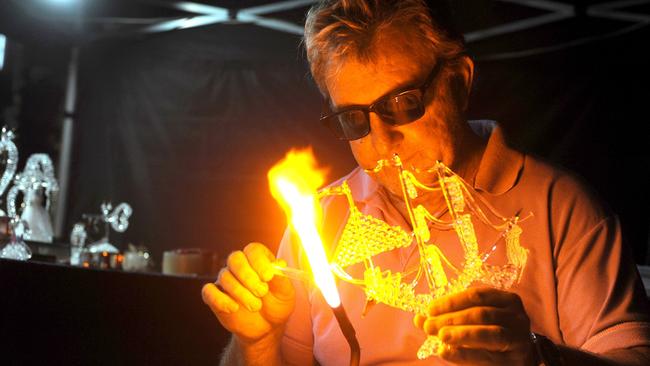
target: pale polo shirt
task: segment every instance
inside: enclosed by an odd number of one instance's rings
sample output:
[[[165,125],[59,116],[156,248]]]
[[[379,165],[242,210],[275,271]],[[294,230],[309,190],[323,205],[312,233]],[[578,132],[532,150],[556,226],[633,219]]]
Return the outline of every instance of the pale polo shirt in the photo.
[[[531,322],[531,330],[545,335],[555,342],[597,353],[603,353],[609,350],[643,345],[650,346],[650,313],[644,290],[629,249],[622,246],[620,225],[616,217],[604,210],[594,195],[576,178],[531,156],[511,149],[505,143],[502,131],[497,127],[490,137],[475,180],[474,188],[500,215],[527,217],[522,223],[521,245],[528,250],[528,261],[519,282],[509,289],[520,296]],[[339,281],[338,286],[343,305],[354,327],[360,344],[362,365],[445,365],[449,364],[434,357],[424,360],[417,360],[416,353],[426,335],[412,324],[413,314],[381,304],[369,308],[364,316],[365,296],[361,288]],[[297,293],[296,307],[287,324],[282,346],[283,356],[288,364],[309,365],[314,358],[321,365],[346,365],[349,361],[349,348],[330,309],[318,290],[294,281]],[[358,208],[363,212],[410,231],[410,225],[390,203],[384,190],[358,167],[335,184],[347,180]],[[372,260],[384,270],[404,271],[418,265],[419,258],[415,244],[376,256]],[[323,200],[326,238],[334,238],[341,231],[348,213],[347,202],[340,196]],[[432,239],[453,263],[462,263],[462,255],[454,230],[432,233]],[[283,258],[292,267],[305,268],[305,261],[291,234],[285,234],[278,251],[278,257]],[[492,245],[495,235],[486,226],[474,225],[483,253],[486,245]],[[347,272],[362,279],[362,266],[351,266]],[[326,244],[330,253],[337,240],[329,239]],[[417,290],[426,292],[426,284],[420,281]],[[448,219],[444,211],[441,218]]]

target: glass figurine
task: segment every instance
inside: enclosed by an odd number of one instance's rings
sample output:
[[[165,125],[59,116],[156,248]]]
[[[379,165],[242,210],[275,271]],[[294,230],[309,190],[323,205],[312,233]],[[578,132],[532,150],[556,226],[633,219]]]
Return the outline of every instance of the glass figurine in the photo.
[[[20,218],[27,223],[28,228],[25,230],[24,239],[43,242],[52,242],[53,236],[53,232],[49,212],[52,199],[52,193],[58,191],[58,184],[54,176],[54,168],[51,160],[47,154],[33,154],[28,159],[22,173],[16,175],[14,179],[14,184],[9,191],[7,195],[7,213],[10,218],[18,217],[18,213],[17,202],[19,193],[23,194],[22,212],[20,214]]]
[[[23,240],[23,236],[26,230],[26,223],[19,219],[14,218],[10,220],[11,238],[9,243],[3,247],[3,248],[0,252],[0,258],[4,258],[25,261],[32,257],[32,251]]]
[[[113,205],[110,202],[106,203],[102,203],[100,207],[101,211],[101,216],[99,216],[99,220],[104,223],[104,232],[102,238],[88,246],[88,250],[92,253],[99,252],[118,253],[119,251],[115,246],[111,244],[109,238],[110,232],[110,228],[118,232],[122,232],[126,231],[129,225],[129,219],[133,212],[131,206],[126,202],[121,203],[113,209]],[[90,215],[86,215],[86,217],[93,217]]]
[[[14,133],[5,127],[3,127],[0,136],[0,153],[6,151],[6,157],[4,171],[0,179],[0,196],[3,195],[14,177],[17,168],[18,156],[18,151],[16,146],[13,141],[14,137]],[[6,213],[0,207],[0,216],[6,216]]]

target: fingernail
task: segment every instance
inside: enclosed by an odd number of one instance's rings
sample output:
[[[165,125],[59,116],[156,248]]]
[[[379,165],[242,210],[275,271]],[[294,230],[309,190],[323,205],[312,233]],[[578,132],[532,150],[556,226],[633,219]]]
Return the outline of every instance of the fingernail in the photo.
[[[451,347],[449,344],[441,343],[438,348],[436,353],[437,353],[438,356],[444,359],[445,358],[447,358],[452,355],[451,354],[452,352]]]
[[[444,331],[438,333],[438,338],[444,343],[449,343],[449,342],[451,339],[449,332]]]
[[[252,312],[258,312],[261,308],[261,301],[255,299],[255,301],[250,302],[246,304],[247,309]]]
[[[271,280],[275,274],[275,270],[271,268],[272,269],[270,269],[266,271],[265,272],[262,277],[263,277],[263,280],[267,282]]]
[[[266,295],[268,292],[268,285],[265,283],[260,283],[256,288],[256,294],[258,297],[262,297]]]

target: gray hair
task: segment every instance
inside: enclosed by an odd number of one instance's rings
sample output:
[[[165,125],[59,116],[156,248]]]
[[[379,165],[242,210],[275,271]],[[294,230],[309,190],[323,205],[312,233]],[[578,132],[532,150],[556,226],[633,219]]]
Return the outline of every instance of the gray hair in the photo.
[[[403,28],[410,31],[409,35],[413,41],[408,44],[397,44],[393,46],[408,48],[420,62],[431,64],[438,59],[453,61],[466,52],[462,36],[454,35],[453,30],[440,21],[436,20],[424,0],[325,0],[314,5],[308,12],[305,26],[304,43],[312,75],[323,95],[328,95],[325,83],[331,61],[339,65],[349,57],[354,57],[361,62],[372,62],[380,49],[376,46],[385,33]]]

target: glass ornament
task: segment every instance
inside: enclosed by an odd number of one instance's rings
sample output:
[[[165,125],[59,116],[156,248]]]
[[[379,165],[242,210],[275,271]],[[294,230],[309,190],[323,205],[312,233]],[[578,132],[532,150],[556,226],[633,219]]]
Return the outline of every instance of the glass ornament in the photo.
[[[59,189],[54,174],[54,168],[51,160],[47,154],[33,154],[28,158],[23,172],[15,175],[14,180],[14,184],[9,191],[7,195],[7,215],[12,218],[17,217],[18,213],[17,203],[19,194],[22,193],[23,197],[23,209],[20,215],[21,219],[26,222],[28,227],[25,232],[24,239],[43,242],[52,242],[53,232],[49,212],[52,200],[51,195]]]
[[[3,195],[14,177],[17,168],[18,158],[18,151],[16,146],[13,141],[15,136],[13,132],[5,127],[3,127],[0,136],[0,153],[6,151],[5,169],[0,179],[0,196]],[[0,216],[6,216],[6,213],[0,207]]]

